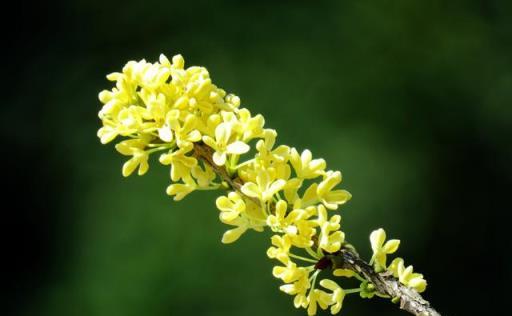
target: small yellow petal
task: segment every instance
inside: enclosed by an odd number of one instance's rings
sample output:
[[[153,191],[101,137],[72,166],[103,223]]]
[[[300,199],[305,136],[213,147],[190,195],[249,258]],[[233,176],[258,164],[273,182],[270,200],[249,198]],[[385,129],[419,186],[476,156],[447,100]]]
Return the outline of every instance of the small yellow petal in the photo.
[[[219,210],[224,211],[230,211],[232,206],[232,204],[228,198],[224,196],[221,196],[216,199],[216,205]]]
[[[219,166],[223,166],[225,164],[226,160],[226,153],[222,152],[222,153],[216,151],[213,155],[213,160],[215,164]]]
[[[141,176],[145,174],[148,170],[149,169],[149,165],[148,163],[147,156],[140,161],[138,172],[138,175]]]
[[[125,162],[122,169],[122,174],[124,177],[128,177],[131,173],[132,174],[138,165],[138,161],[136,159],[132,158],[131,159]]]
[[[287,207],[287,203],[283,200],[279,200],[276,204],[275,209],[275,213],[278,218],[284,218],[285,214],[286,216]]]
[[[318,196],[322,196],[326,194],[335,186],[339,183],[341,182],[341,173],[338,171],[331,173],[318,185],[317,192]]]
[[[426,280],[422,279],[424,278],[416,277],[418,278],[414,278],[409,281],[408,286],[413,288],[420,293],[424,291],[425,291],[427,284]]]
[[[214,149],[218,148],[217,147],[215,140],[212,137],[208,136],[203,136],[202,139],[205,144]]]
[[[356,273],[354,271],[347,269],[336,269],[333,271],[333,275],[335,276],[346,277],[351,277],[355,275]]]
[[[225,122],[220,124],[219,124],[215,130],[215,139],[217,144],[220,145],[226,145],[231,135],[231,125]]]
[[[172,65],[177,69],[183,69],[185,64],[185,62],[183,56],[180,54],[179,54],[172,57]]]
[[[386,238],[386,234],[384,230],[381,228],[377,230],[374,230],[370,235],[371,246],[373,251],[376,252],[378,252],[382,246]]]
[[[243,154],[249,151],[250,149],[250,147],[245,143],[241,141],[236,141],[236,142],[229,144],[226,149],[227,153],[232,154],[236,154],[238,155]]]
[[[324,279],[320,281],[320,285],[323,287],[332,291],[336,291],[335,290],[340,288],[340,286],[335,282],[331,280],[327,279]]]
[[[161,128],[158,129],[158,134],[160,139],[165,142],[171,142],[173,138],[173,135],[171,130],[169,126],[166,125]]]
[[[247,183],[246,183],[242,186],[241,191],[246,195],[250,197],[254,197],[255,198],[259,197],[260,193],[259,187],[254,183],[250,182],[249,182]]]
[[[102,144],[106,144],[110,142],[117,137],[118,133],[117,130],[114,129],[110,127],[103,127],[101,128],[100,128],[97,134],[100,139],[100,141]]]
[[[387,241],[383,247],[383,251],[388,254],[391,254],[397,251],[398,248],[400,243],[400,240],[396,239],[390,239],[392,240]]]
[[[237,227],[237,228],[226,231],[223,235],[222,239],[222,243],[223,243],[227,244],[232,243],[239,239],[242,234],[246,231],[246,227]]]
[[[273,196],[275,194],[279,191],[282,190],[286,183],[286,181],[282,179],[279,179],[273,182],[268,190],[269,194]]]
[[[232,223],[235,219],[239,218],[239,214],[237,212],[231,211],[226,211],[228,212],[223,212],[219,214],[219,218],[221,221],[222,222],[227,224]]]
[[[168,67],[170,66],[170,62],[167,57],[163,54],[160,54],[159,59],[160,64],[162,64],[164,66]]]

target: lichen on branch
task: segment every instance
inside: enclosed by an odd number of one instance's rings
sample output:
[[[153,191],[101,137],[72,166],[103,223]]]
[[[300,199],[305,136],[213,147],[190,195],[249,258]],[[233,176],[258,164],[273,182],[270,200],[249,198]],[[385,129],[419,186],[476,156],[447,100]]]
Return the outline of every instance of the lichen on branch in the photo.
[[[315,315],[318,308],[329,309],[333,315],[340,312],[345,296],[357,292],[363,299],[378,296],[400,302],[402,308],[416,315],[438,315],[418,293],[425,290],[426,283],[421,274],[413,272],[412,266],[406,267],[402,258],[396,258],[387,265],[387,256],[398,250],[399,242],[396,238],[386,242],[386,234],[382,228],[371,233],[370,240],[373,255],[368,264],[359,257],[352,246],[347,243],[345,234],[341,227],[341,216],[335,211],[352,197],[350,193],[337,187],[342,181],[341,172],[328,169],[325,159],[314,158],[309,150],[300,151],[285,145],[276,146],[277,131],[264,127],[264,118],[240,107],[240,98],[215,86],[206,68],[194,66],[186,68],[181,54],[174,56],[171,62],[162,54],[158,62],[149,63],[144,60],[128,62],[120,72],[106,76],[116,87],[100,92],[99,99],[104,104],[99,114],[103,125],[97,133],[103,145],[121,137],[115,148],[122,154],[129,157],[122,167],[123,176],[128,176],[137,170],[140,176],[149,170],[148,157],[159,151],[159,163],[170,166],[171,183],[165,191],[177,201],[198,190],[226,190],[216,201],[220,220],[231,227],[223,234],[222,243],[233,243],[249,230],[260,232],[268,228],[273,234],[267,256],[277,262],[272,272],[275,277],[283,281],[280,290],[294,297],[294,307],[307,309],[308,315]],[[353,278],[361,282],[358,288],[345,288],[342,278]]]

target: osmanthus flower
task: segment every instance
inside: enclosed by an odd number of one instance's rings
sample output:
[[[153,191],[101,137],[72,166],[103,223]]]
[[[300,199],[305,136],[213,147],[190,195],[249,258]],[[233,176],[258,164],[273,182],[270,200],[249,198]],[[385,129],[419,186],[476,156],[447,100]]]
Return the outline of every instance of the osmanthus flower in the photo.
[[[228,222],[232,221],[236,218],[243,212],[245,211],[245,203],[240,195],[237,192],[233,191],[229,192],[228,196],[221,196],[217,198],[216,203],[217,208],[221,211],[220,215],[220,220],[223,222]]]
[[[386,269],[386,261],[387,255],[396,252],[400,244],[400,240],[396,239],[389,240],[385,244],[386,236],[385,230],[381,228],[374,231],[370,234],[371,247],[373,252],[372,261],[374,262],[375,270],[377,271],[381,271]]]
[[[116,150],[120,153],[127,156],[132,156],[132,158],[125,162],[123,166],[122,171],[123,176],[128,177],[138,166],[138,175],[144,175],[148,171],[149,167],[148,160],[149,156],[147,152],[144,150],[147,144],[147,140],[143,139],[129,139],[121,142],[116,145]]]
[[[308,188],[304,190],[302,198],[297,194],[292,195],[288,194],[287,197],[290,201],[293,201],[293,207],[296,208],[305,208],[314,205],[318,204],[319,200],[319,198],[317,194],[318,182],[317,184],[316,182],[311,184]]]
[[[146,89],[141,89],[138,94],[138,95],[142,101],[146,106],[145,116],[151,117],[154,121],[156,126],[158,127],[164,124],[166,116],[169,111],[168,99],[164,93],[160,92],[154,93]],[[167,140],[168,138],[164,136],[166,142],[170,142],[172,140]],[[158,130],[160,135],[160,127]],[[164,132],[164,130],[161,131]]]
[[[276,266],[274,267],[272,272],[275,277],[280,279],[284,281],[286,283],[290,283],[295,281],[299,279],[303,271],[300,270],[296,263],[290,260],[285,264],[287,265],[283,266]]]
[[[174,196],[174,201],[179,201],[192,192],[197,189],[197,185],[191,176],[186,176],[182,178],[183,182],[184,183],[174,183],[168,186],[166,190],[166,193],[171,196]]]
[[[317,311],[317,307],[318,305],[323,309],[325,310],[328,306],[328,302],[326,297],[321,295],[322,291],[318,289],[312,289],[307,297],[307,314],[310,316],[316,315]]]
[[[283,200],[281,200],[276,203],[274,214],[268,216],[266,222],[270,229],[276,232],[284,233],[286,238],[292,243],[294,247],[303,248],[307,248],[313,246],[312,237],[316,234],[315,226],[317,226],[315,222],[309,219],[316,214],[316,210],[312,207],[305,209],[295,209],[287,213],[287,203]]]
[[[267,223],[270,228],[275,231],[282,231],[286,229],[292,222],[288,220],[287,220],[286,216],[287,210],[287,205],[286,201],[282,200],[281,200],[276,203],[275,210],[275,215],[273,214],[268,216],[267,219]]]
[[[315,178],[324,174],[326,166],[326,163],[324,159],[316,159],[312,160],[312,153],[308,149],[304,150],[300,156],[295,148],[292,148],[290,154],[290,160],[293,167],[299,178],[308,179]]]
[[[279,260],[281,263],[286,264],[290,261],[289,254],[290,249],[292,245],[291,246],[291,241],[288,235],[281,236],[279,235],[274,235],[271,239],[272,245],[274,245],[267,250],[267,256],[270,258]]]
[[[159,161],[164,165],[171,165],[171,180],[176,181],[183,179],[190,176],[191,171],[193,167],[197,166],[197,160],[193,157],[187,155],[192,149],[192,144],[188,145],[188,146],[180,148],[177,150],[171,150],[167,153],[160,156]]]
[[[203,189],[216,187],[216,186],[213,181],[215,180],[216,176],[215,172],[213,171],[212,167],[208,166],[209,165],[204,165],[204,170],[200,165],[196,165],[191,168],[191,173],[193,177],[197,182],[198,187]]]
[[[268,172],[264,170],[260,170],[256,178],[256,183],[250,182],[245,183],[241,189],[242,193],[243,193],[249,197],[257,198],[263,203],[267,202],[284,187],[286,183],[286,181],[282,179],[276,179]]]
[[[252,139],[262,136],[264,124],[265,122],[263,116],[259,114],[253,117],[252,117],[248,109],[241,109],[238,113],[239,118],[237,124],[233,126],[241,136],[241,140],[246,143]]]
[[[117,123],[112,120],[104,120],[103,123],[103,127],[102,127],[98,130],[97,135],[100,139],[101,144],[106,144],[110,142],[118,136],[119,136],[119,133],[117,129]]]
[[[411,265],[405,268],[404,260],[401,258],[395,258],[388,267],[388,271],[392,272],[393,276],[399,279],[401,283],[409,287],[414,288],[417,292],[421,293],[421,292],[425,291],[427,284],[425,279],[424,279],[422,274],[418,273],[413,273],[413,266]]]
[[[299,309],[300,307],[305,308],[308,306],[308,300],[307,293],[311,286],[311,283],[309,279],[310,274],[308,269],[302,267],[298,269],[300,276],[294,282],[286,284],[280,286],[280,290],[289,295],[294,295],[294,306]]]
[[[331,291],[331,294],[322,293],[323,301],[329,305],[331,305],[331,314],[337,314],[341,310],[345,294],[344,290],[335,282],[328,279],[324,279],[319,282],[321,286]]]
[[[260,208],[251,201],[243,198],[238,192],[232,191],[226,196],[220,196],[216,201],[217,208],[220,210],[219,218],[221,222],[236,227],[225,232],[222,239],[222,243],[231,243],[239,239],[241,235],[249,229],[261,232],[265,225],[265,218]]]
[[[128,78],[135,82],[139,83],[142,88],[153,90],[157,89],[160,86],[169,78],[171,72],[169,68],[165,67],[160,67],[160,65],[155,63],[156,64],[148,63],[144,59],[139,62],[132,61],[127,63],[127,64],[123,69],[123,73],[128,75]]]
[[[189,147],[194,142],[201,140],[201,133],[196,128],[198,121],[197,117],[189,113],[177,110],[172,110],[167,113],[164,125],[158,129],[158,133],[161,140],[166,142],[170,142],[174,139],[173,134],[175,134],[176,143],[178,147]],[[181,120],[179,116],[183,116]]]
[[[341,309],[345,294],[344,290],[335,282],[328,279],[324,279],[319,282],[321,286],[331,291],[331,293],[327,293],[327,292],[320,289],[315,289],[311,290],[309,296],[307,297],[308,303],[308,315],[315,315],[317,310],[317,305],[324,310],[331,306],[331,314],[337,314]]]
[[[317,231],[313,223],[314,222],[308,219],[311,215],[311,210],[315,207],[310,207],[305,210],[305,214],[309,217],[304,219],[295,221],[296,230],[292,231],[288,230],[287,233],[290,237],[294,246],[299,248],[308,249],[315,245],[315,239]],[[313,257],[317,259],[317,257]]]
[[[263,138],[256,143],[256,148],[258,152],[255,159],[259,161],[259,163],[268,167],[276,163],[286,165],[287,160],[289,159],[290,149],[287,145],[280,145],[274,149],[275,142],[277,134],[276,130],[270,129],[265,129],[262,136]]]
[[[118,136],[128,136],[137,132],[151,132],[154,127],[151,123],[144,122],[143,117],[145,109],[139,106],[132,105],[121,109],[115,115],[110,118],[104,118],[104,125],[98,132],[98,137],[100,137],[102,143],[108,143]]]
[[[249,227],[247,220],[241,217],[237,217],[231,221],[227,221],[225,222],[226,224],[236,226],[236,228],[230,229],[228,230],[224,233],[221,242],[227,244],[232,243],[239,239],[242,234],[246,232]]]
[[[341,216],[339,215],[334,215],[329,218],[326,210],[323,205],[318,205],[318,218],[316,222],[320,228],[320,233],[318,238],[318,242],[319,248],[328,252],[333,253],[339,250],[341,246],[344,241],[345,235],[342,231],[339,230],[340,226]]]
[[[198,190],[228,189],[216,199],[220,222],[229,226],[222,236],[222,243],[233,243],[248,231],[263,232],[266,228],[272,231],[271,244],[267,251],[267,256],[278,261],[272,270],[273,275],[285,283],[280,285],[280,290],[294,297],[294,307],[307,309],[308,315],[314,315],[318,308],[330,310],[332,314],[339,313],[346,295],[359,292],[361,296],[375,296],[374,287],[359,270],[351,270],[338,266],[335,258],[351,247],[346,241],[339,214],[329,214],[351,199],[350,193],[338,187],[342,180],[341,172],[327,169],[326,160],[314,157],[309,149],[301,150],[277,143],[277,131],[265,127],[265,118],[259,114],[254,115],[247,109],[243,108],[239,97],[228,93],[214,84],[206,68],[197,66],[187,67],[181,54],[170,59],[161,54],[158,62],[150,63],[145,60],[128,62],[121,71],[109,74],[106,78],[116,84],[111,89],[100,92],[99,99],[104,104],[98,115],[103,125],[96,134],[104,145],[120,137],[115,149],[130,159],[123,164],[122,173],[126,177],[138,169],[139,176],[149,170],[149,156],[154,153],[160,153],[159,162],[170,167],[170,184],[165,191],[177,201]],[[370,237],[373,254],[371,261],[377,273],[386,269],[386,256],[397,251],[399,240],[385,241],[385,231],[380,229],[373,232]],[[405,267],[402,259],[396,258],[387,270],[403,284],[420,292],[425,289],[426,283],[421,274],[413,273],[412,266]],[[331,279],[322,279],[320,272],[331,268],[333,277],[353,277],[362,282],[358,288],[346,289]],[[253,156],[247,158],[249,152],[254,152]]]
[[[232,128],[231,124],[227,122],[223,122],[216,127],[215,134],[215,139],[209,136],[203,136],[203,141],[209,146],[215,150],[213,157],[213,161],[219,166],[223,166],[226,162],[227,154],[241,155],[249,151],[250,147],[245,143],[239,140],[230,141],[232,134]]]
[[[326,208],[333,210],[337,209],[339,204],[340,205],[345,203],[351,198],[351,194],[345,190],[332,190],[335,186],[341,182],[341,172],[337,171],[330,171],[325,174],[323,181],[318,184],[317,190],[317,194],[320,201],[324,204]]]

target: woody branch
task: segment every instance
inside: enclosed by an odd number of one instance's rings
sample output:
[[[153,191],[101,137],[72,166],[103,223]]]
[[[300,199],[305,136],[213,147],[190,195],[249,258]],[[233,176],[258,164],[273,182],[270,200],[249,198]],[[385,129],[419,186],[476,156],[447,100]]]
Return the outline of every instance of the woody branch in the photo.
[[[396,299],[400,300],[400,308],[416,316],[441,316],[417,291],[402,284],[395,278],[387,273],[377,273],[371,265],[362,259],[350,248],[344,247],[338,252],[331,254],[327,254],[322,260],[329,260],[329,264],[332,269],[341,268],[350,270],[355,272],[372,284],[373,284],[377,293]],[[247,196],[240,190],[244,183],[239,177],[232,177],[224,166],[217,166],[213,161],[212,157],[214,150],[205,144],[200,142],[194,143],[194,156],[209,165],[220,178],[232,189],[236,191],[247,199],[259,203],[258,201],[253,198]]]

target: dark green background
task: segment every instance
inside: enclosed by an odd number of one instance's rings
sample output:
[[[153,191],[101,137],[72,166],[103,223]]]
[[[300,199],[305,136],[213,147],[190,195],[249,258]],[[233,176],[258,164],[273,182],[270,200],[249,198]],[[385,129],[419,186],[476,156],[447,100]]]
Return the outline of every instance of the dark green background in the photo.
[[[366,258],[370,255],[368,237],[372,229],[385,227],[389,236],[403,240],[399,254],[428,278],[429,286],[425,295],[444,315],[480,315],[504,303],[511,282],[509,225],[512,149],[512,6],[509,1],[179,1],[100,1],[20,2],[3,14],[15,16],[15,22],[5,22],[4,90],[8,92],[2,106],[3,166],[7,188],[2,191],[12,206],[6,207],[4,261],[8,263],[5,295],[8,313],[20,315],[305,315],[305,311],[293,309],[292,298],[278,291],[279,282],[271,276],[272,262],[265,256],[270,234],[248,233],[234,245],[222,245],[219,240],[226,227],[218,222],[213,193],[197,192],[177,204],[164,194],[169,180],[168,169],[153,163],[146,177],[121,178],[122,157],[110,145],[102,147],[95,135],[99,125],[97,92],[111,87],[104,75],[119,70],[130,59],[157,61],[159,54],[183,54],[188,65],[206,65],[217,85],[240,96],[245,107],[266,117],[267,126],[279,131],[279,142],[302,149],[307,148],[327,160],[329,168],[341,170],[353,199],[341,210],[347,235]],[[364,301],[353,294],[345,300],[344,315],[406,315],[395,306],[380,299]]]

